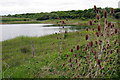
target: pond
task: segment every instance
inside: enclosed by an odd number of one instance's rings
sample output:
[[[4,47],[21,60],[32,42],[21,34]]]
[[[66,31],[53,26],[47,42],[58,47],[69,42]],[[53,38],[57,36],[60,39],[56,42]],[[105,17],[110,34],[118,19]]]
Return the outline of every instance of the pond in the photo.
[[[71,28],[71,26],[65,26],[64,30],[62,27],[56,26],[52,26],[52,24],[4,24],[0,25],[0,33],[1,37],[0,35],[0,41],[2,41],[14,38],[20,36],[24,36],[37,37],[51,34],[58,33],[60,30],[61,32],[66,30],[69,31],[76,31],[77,29],[78,28],[73,29],[75,28]]]

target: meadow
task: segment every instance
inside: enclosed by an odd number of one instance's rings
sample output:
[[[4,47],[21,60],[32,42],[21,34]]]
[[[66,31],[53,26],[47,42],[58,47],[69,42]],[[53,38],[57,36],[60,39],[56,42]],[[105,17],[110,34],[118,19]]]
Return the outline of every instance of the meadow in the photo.
[[[91,20],[85,21],[86,24],[91,26],[93,27],[87,27],[75,32],[67,32],[67,31],[60,33],[56,33],[54,34],[41,37],[27,37],[23,36],[15,38],[16,39],[7,40],[2,42],[2,60],[3,74],[3,78],[120,78],[119,74],[120,74],[119,69],[120,71],[119,60],[119,51],[120,43],[118,37],[119,39],[119,25],[117,24],[118,20],[112,18],[112,17],[108,18],[106,10],[103,11],[104,15],[104,16],[101,20],[99,12],[97,12],[97,9],[95,5],[94,8],[96,12],[96,18],[95,20]],[[63,20],[58,23],[57,24],[63,27],[64,25],[68,24],[67,21]],[[74,21],[76,20],[72,21],[72,19],[70,23],[78,23],[76,22],[80,20]],[[113,10],[111,7],[111,15],[113,14]]]

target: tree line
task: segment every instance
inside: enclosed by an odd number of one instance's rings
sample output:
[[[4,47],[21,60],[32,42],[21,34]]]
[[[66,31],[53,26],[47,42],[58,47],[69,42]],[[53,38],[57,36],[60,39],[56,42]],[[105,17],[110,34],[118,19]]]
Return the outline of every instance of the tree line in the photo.
[[[80,10],[76,10],[64,11],[60,11],[46,12],[36,13],[32,13],[18,14],[12,15],[8,14],[10,15],[6,15],[3,17],[9,17],[24,18],[29,18],[33,20],[43,20],[58,19],[79,19],[83,20],[87,19],[91,19],[95,18],[96,13],[95,12],[93,8],[89,8],[91,9]],[[117,19],[119,19],[120,17],[120,8],[115,8],[114,10],[115,14],[113,16]],[[107,12],[110,12],[110,8],[106,7],[106,8],[98,8],[99,12],[101,15],[102,18],[103,16],[103,10],[106,9]]]

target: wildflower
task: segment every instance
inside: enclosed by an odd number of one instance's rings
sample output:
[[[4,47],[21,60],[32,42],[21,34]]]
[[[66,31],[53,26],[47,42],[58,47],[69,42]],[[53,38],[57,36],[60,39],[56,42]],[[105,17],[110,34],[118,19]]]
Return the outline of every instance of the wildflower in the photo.
[[[78,55],[74,54],[74,58],[75,57]]]
[[[109,22],[108,25],[108,27],[111,27],[111,22]]]
[[[75,59],[76,63],[78,62],[77,58],[76,61]]]
[[[92,25],[92,21],[90,21],[89,24]]]
[[[108,11],[104,10],[104,18],[107,18],[107,12]]]
[[[67,31],[64,32],[67,33]]]
[[[86,40],[88,40],[88,35],[86,35]]]
[[[117,42],[117,40],[115,40],[114,43],[115,45]]]
[[[72,64],[70,64],[70,67],[72,67]]]
[[[102,30],[101,29],[99,24],[98,27],[98,31]]]
[[[94,5],[94,9],[96,12],[97,8],[96,5]]]
[[[73,49],[69,50],[72,52],[73,52]]]
[[[72,62],[72,59],[70,57],[69,61]]]
[[[97,40],[96,42],[95,40],[96,46],[98,44]]]
[[[78,51],[80,48],[80,46],[78,44],[76,48]]]
[[[116,53],[119,53],[119,49],[116,49]]]
[[[97,32],[96,31],[96,36],[99,37],[99,33]]]
[[[111,7],[110,14],[113,15],[114,11],[113,7],[112,9]]]
[[[66,57],[69,57],[69,55],[66,55]]]
[[[98,58],[97,63],[99,66],[101,62]]]
[[[64,66],[65,66],[65,64],[61,65]]]
[[[88,27],[86,27],[86,31],[88,31]]]
[[[108,24],[108,22],[105,18],[105,24]]]
[[[118,31],[116,28],[114,32],[117,33]]]
[[[96,19],[100,20],[98,19],[100,19],[100,15],[98,13],[96,16]]]
[[[90,47],[93,47],[93,42],[92,41],[89,43]]]
[[[94,31],[94,28],[91,29]]]

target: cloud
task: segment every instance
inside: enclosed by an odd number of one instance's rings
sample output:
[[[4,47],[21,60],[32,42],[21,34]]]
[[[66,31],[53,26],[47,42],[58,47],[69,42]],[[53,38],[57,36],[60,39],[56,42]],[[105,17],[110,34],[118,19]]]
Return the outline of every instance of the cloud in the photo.
[[[56,11],[60,10],[58,11],[65,10],[71,10],[86,9],[91,8],[94,6],[92,5],[97,5],[99,7],[113,7],[117,8],[118,6],[118,1],[120,0],[1,0],[0,3],[0,15],[9,14],[14,14],[29,13],[44,12]]]

